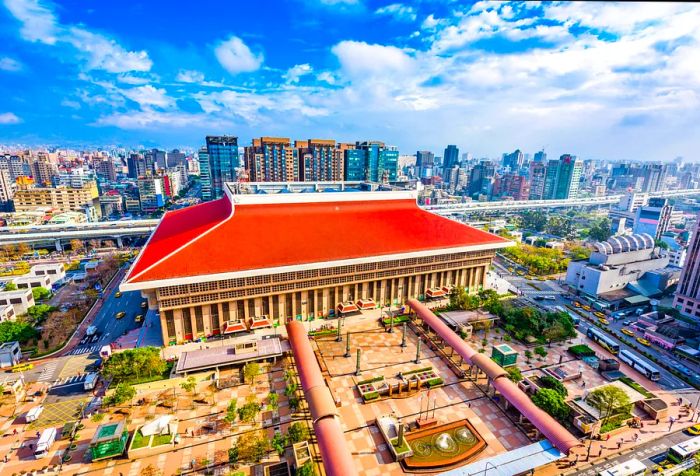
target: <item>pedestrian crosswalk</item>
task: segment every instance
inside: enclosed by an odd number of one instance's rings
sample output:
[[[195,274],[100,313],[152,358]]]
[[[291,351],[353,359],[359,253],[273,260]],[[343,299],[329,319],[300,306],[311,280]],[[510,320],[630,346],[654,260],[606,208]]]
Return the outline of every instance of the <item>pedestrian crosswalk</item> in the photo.
[[[58,379],[53,382],[50,386],[51,387],[64,386],[76,384],[81,382],[85,380],[86,375],[75,375],[67,377]]]
[[[71,351],[66,355],[80,355],[90,353],[97,352],[100,347],[99,345],[92,345],[94,346],[84,347],[79,347]]]
[[[37,379],[40,382],[45,381],[49,381],[54,379],[54,375],[56,371],[56,368],[59,362],[56,360],[51,360],[44,365]]]

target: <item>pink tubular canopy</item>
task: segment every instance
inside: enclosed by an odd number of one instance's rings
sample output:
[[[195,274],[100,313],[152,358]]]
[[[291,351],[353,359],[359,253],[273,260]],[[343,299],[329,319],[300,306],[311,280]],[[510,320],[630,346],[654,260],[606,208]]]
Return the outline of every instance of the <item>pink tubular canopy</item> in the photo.
[[[478,353],[453,331],[427,307],[415,299],[409,299],[406,304],[445,341],[459,355],[472,365],[476,366],[490,378],[495,389],[526,418],[558,449],[564,453],[568,454],[572,448],[582,443],[553,418],[534,404],[526,394],[514,383],[508,379],[507,374],[498,364]]]
[[[312,416],[314,429],[323,461],[326,474],[330,476],[356,476],[357,472],[337,416],[336,408],[329,390],[326,386],[305,329],[301,322],[293,321],[286,324],[287,332],[304,393]]]

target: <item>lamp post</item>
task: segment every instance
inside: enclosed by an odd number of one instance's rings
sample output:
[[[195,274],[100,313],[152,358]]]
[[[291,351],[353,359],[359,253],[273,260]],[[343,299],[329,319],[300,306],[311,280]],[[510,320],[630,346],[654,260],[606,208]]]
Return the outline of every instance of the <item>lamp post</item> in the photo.
[[[402,341],[400,346],[404,349],[407,345],[406,338],[407,324],[408,323],[404,322],[402,328]]]
[[[341,332],[342,328],[342,317],[339,316],[338,318],[337,333],[336,342],[342,342],[342,336]]]
[[[591,429],[591,432],[589,438],[589,442],[587,450],[586,461],[589,461],[592,444],[593,439],[595,435],[593,434],[600,430],[601,421],[600,420],[595,423]]]
[[[357,355],[356,360],[356,370],[355,375],[358,376],[361,374],[360,364],[361,354],[361,350],[362,349],[358,348],[356,354]]]
[[[350,341],[349,332],[347,332],[346,335],[346,350],[344,356],[345,358],[350,357]]]
[[[392,312],[391,311],[391,307],[389,306],[388,310],[390,317],[390,326],[389,333],[393,333],[394,320],[394,316]]]
[[[419,364],[420,362],[420,358],[421,342],[420,337],[417,342],[416,349],[416,354],[415,361],[414,359],[415,364]]]

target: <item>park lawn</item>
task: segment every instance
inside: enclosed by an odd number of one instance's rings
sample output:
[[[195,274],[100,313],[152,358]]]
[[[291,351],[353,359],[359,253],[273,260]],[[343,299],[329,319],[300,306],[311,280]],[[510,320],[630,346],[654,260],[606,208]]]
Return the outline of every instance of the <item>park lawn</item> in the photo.
[[[393,321],[394,325],[409,321],[411,320],[409,316],[407,315],[402,315],[394,317]],[[391,325],[391,318],[384,318],[382,322],[386,325]]]

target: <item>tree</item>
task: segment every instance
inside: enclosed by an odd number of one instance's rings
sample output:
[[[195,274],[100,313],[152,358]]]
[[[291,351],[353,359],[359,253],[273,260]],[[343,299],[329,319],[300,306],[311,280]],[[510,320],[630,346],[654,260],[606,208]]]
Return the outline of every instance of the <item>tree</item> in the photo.
[[[260,373],[260,367],[258,363],[254,362],[250,362],[245,365],[243,369],[244,380],[250,384],[255,384],[255,379]]]
[[[38,332],[28,323],[23,320],[19,320],[15,321],[5,321],[0,323],[0,343],[16,341],[24,343],[37,336]]]
[[[631,410],[631,402],[628,395],[621,389],[612,385],[607,385],[590,392],[586,399],[588,403],[598,409],[603,420],[604,425],[610,417],[617,413],[628,412]]]
[[[267,398],[268,402],[268,406],[269,406],[271,410],[275,411],[277,410],[279,406],[278,402],[279,400],[279,396],[278,394],[274,392],[270,392]]]
[[[149,464],[144,468],[140,470],[140,476],[161,476],[162,472],[151,464]]]
[[[142,348],[130,349],[113,354],[105,364],[103,374],[110,376],[118,382],[123,381],[136,381],[145,376],[152,377],[155,375],[163,374],[167,368],[167,364],[160,356],[160,349],[153,347],[144,347]]]
[[[73,252],[78,252],[83,250],[84,248],[84,243],[82,240],[78,239],[72,239],[70,242],[70,247]]]
[[[308,440],[310,436],[309,431],[306,425],[301,422],[294,422],[289,428],[287,436],[291,444],[293,444]]]
[[[236,445],[238,449],[239,457],[242,461],[259,462],[270,450],[270,443],[262,429],[242,434],[238,439]]]
[[[548,353],[545,349],[545,348],[541,346],[537,346],[534,350],[534,353],[542,357],[546,357],[547,353]]]
[[[280,457],[284,454],[284,450],[287,445],[287,438],[279,432],[275,432],[275,434],[271,443],[272,448],[277,452]]]
[[[35,287],[37,288],[32,288],[32,291],[33,297],[35,301],[39,301],[47,299],[51,296],[51,292],[47,289],[43,287]]]
[[[237,415],[237,401],[234,397],[229,403],[226,410],[226,414],[224,418],[224,421],[231,424],[235,422]]]
[[[116,387],[114,392],[111,396],[106,398],[107,402],[107,405],[119,405],[125,402],[130,401],[135,397],[136,391],[132,386],[125,383],[119,383]]]
[[[315,476],[316,474],[312,461],[308,461],[301,466],[302,467],[297,468],[296,475],[297,476]]]
[[[523,380],[523,376],[520,370],[517,366],[510,366],[505,369],[508,374],[508,378],[515,383],[517,383]]]
[[[535,231],[540,232],[544,230],[547,223],[547,217],[545,213],[541,211],[526,211],[520,216],[521,222],[521,227],[527,229]]]
[[[238,415],[240,420],[245,423],[253,423],[255,420],[261,409],[260,404],[256,401],[250,401],[238,409]]]
[[[568,391],[564,385],[558,380],[551,376],[547,375],[539,378],[539,387],[542,388],[552,389],[564,397],[568,396]]]
[[[228,458],[229,464],[235,466],[238,464],[239,458],[239,448],[237,442],[232,445],[232,446],[228,451]]]
[[[567,419],[570,409],[566,404],[563,396],[555,390],[546,388],[541,388],[532,398],[533,403],[556,419],[562,420]]]
[[[15,283],[11,282],[6,282],[4,290],[7,291],[16,291],[17,289],[17,287]]]
[[[20,256],[24,256],[30,254],[32,251],[31,247],[26,243],[19,243],[17,246],[17,251]]]
[[[609,239],[612,234],[611,223],[609,218],[606,217],[594,223],[591,227],[589,231],[589,237],[596,241],[605,241]]]
[[[532,357],[532,352],[529,350],[525,350],[524,355],[527,360],[528,364],[529,363]]]
[[[57,310],[56,306],[51,306],[47,304],[39,304],[34,306],[29,307],[27,311],[28,316],[32,318],[36,322],[40,322],[46,319],[49,314]]]
[[[189,376],[186,381],[180,383],[180,387],[187,392],[194,394],[197,385],[195,377]]]

